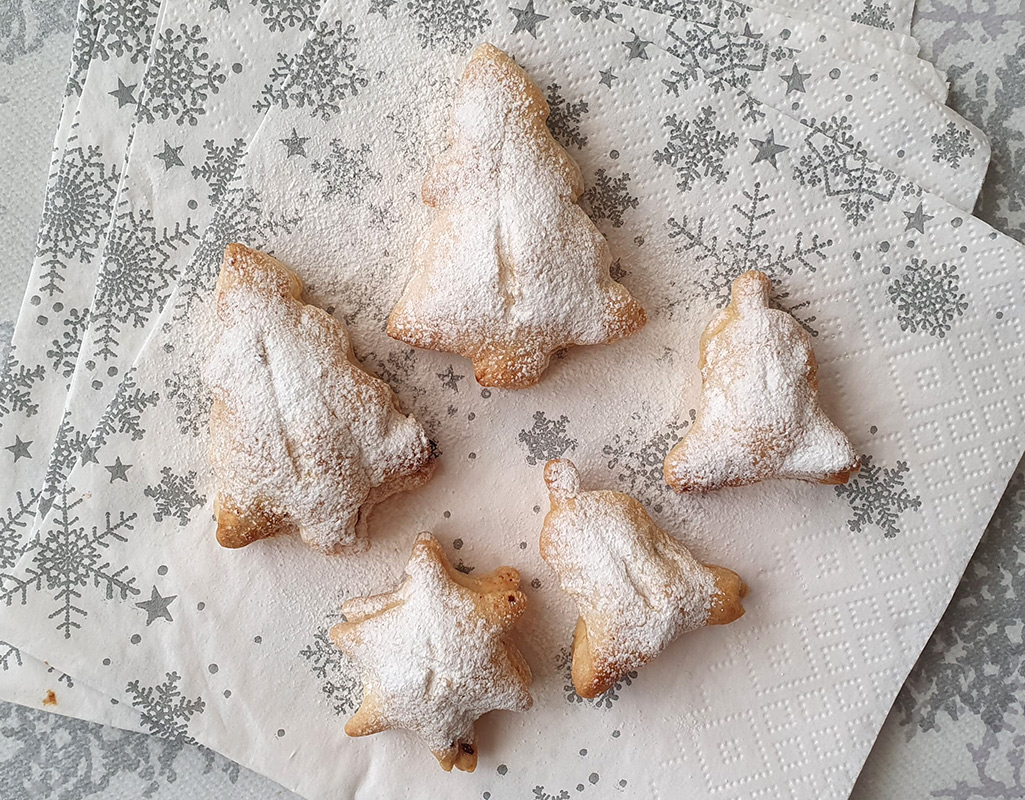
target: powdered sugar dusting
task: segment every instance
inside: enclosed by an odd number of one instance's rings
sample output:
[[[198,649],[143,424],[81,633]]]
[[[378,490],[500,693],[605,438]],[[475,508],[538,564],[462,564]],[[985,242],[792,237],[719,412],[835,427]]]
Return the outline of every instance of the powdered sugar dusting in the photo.
[[[401,413],[388,386],[351,363],[348,339],[342,324],[320,309],[302,303],[300,280],[272,257],[232,244],[227,250],[217,290],[217,315],[223,329],[202,372],[216,402],[211,417],[211,461],[217,477],[221,501],[245,514],[257,512],[299,532],[306,543],[326,551],[353,544],[365,529],[370,507],[388,495],[429,478],[432,463],[430,445],[422,428],[414,419]]]
[[[498,361],[511,373],[504,383],[523,384],[536,381],[554,350],[567,345],[604,343],[631,333],[645,323],[643,310],[609,274],[611,258],[607,242],[576,202],[583,189],[579,168],[544,126],[550,109],[539,89],[509,57],[489,44],[476,48],[462,79],[454,105],[449,149],[436,161],[423,186],[423,201],[437,210],[430,227],[416,245],[411,278],[389,321],[389,334],[414,345],[455,352],[472,359],[481,382],[502,381],[489,373],[489,362]]]
[[[807,334],[789,314],[769,307],[769,279],[762,273],[751,271],[735,280],[731,303],[712,320],[702,337],[702,396],[696,420],[685,438],[669,454],[665,462],[666,481],[679,490],[700,490],[746,484],[773,477],[781,477],[824,482],[844,482],[857,465],[857,457],[847,437],[826,416],[817,399],[817,367]]]
[[[348,601],[342,609],[348,620],[332,630],[334,642],[360,665],[364,683],[364,702],[373,712],[372,729],[399,727],[417,732],[438,757],[460,746],[474,747],[473,723],[479,716],[496,709],[523,711],[531,706],[529,668],[506,636],[527,605],[518,589],[518,574],[506,567],[492,585],[456,575],[442,555],[440,546],[430,533],[419,534],[401,584],[393,593]]]
[[[589,639],[597,661],[623,673],[654,658],[678,635],[706,625],[717,589],[714,573],[696,560],[682,544],[658,527],[633,497],[614,491],[579,491],[579,477],[571,461],[559,460],[548,463],[545,473],[553,504],[546,518],[541,540],[542,556],[557,571],[562,589],[573,597],[587,626]],[[567,495],[565,488],[575,483],[577,490]]]

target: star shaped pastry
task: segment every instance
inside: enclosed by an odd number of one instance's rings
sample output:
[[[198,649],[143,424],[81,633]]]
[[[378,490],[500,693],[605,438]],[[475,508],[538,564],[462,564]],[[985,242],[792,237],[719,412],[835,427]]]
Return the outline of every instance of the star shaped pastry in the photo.
[[[478,760],[474,721],[492,710],[524,711],[532,706],[530,669],[508,635],[526,607],[526,598],[519,590],[519,573],[509,566],[474,579],[457,571],[448,561],[438,541],[429,533],[420,533],[416,540],[401,583],[393,592],[348,600],[341,609],[347,620],[331,628],[332,642],[358,664],[363,682],[363,702],[344,728],[349,736],[361,736],[401,727],[420,735],[445,770],[473,771]]]
[[[658,527],[635,498],[615,491],[582,491],[576,467],[570,461],[561,459],[547,462],[544,475],[550,494],[551,509],[544,520],[539,549],[544,560],[558,573],[561,586],[576,601],[580,615],[574,632],[571,674],[575,690],[582,697],[593,698],[607,691],[627,674],[655,658],[679,635],[707,625],[728,624],[745,613],[741,602],[748,589],[738,575],[727,568],[699,563],[680,542]]]

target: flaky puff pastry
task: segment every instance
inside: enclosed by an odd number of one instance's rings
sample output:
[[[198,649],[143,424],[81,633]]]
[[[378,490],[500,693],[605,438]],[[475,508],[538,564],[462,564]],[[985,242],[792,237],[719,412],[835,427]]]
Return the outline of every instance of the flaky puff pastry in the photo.
[[[818,401],[817,363],[807,333],[789,313],[769,307],[770,279],[762,272],[748,271],[733,280],[731,302],[714,317],[702,335],[700,346],[701,398],[694,422],[685,437],[671,449],[664,462],[665,481],[678,492],[702,491],[749,484],[771,478],[791,478],[828,484],[844,484],[859,467],[859,459],[846,435],[826,416]]]
[[[611,257],[606,240],[576,202],[584,188],[579,168],[552,136],[545,123],[550,109],[541,91],[506,53],[485,43],[474,50],[459,84],[452,116],[448,150],[438,158],[422,186],[423,203],[435,210],[432,224],[416,244],[410,280],[388,320],[388,335],[417,347],[455,353],[471,360],[479,384],[486,386],[521,389],[538,383],[553,352],[569,346],[607,343],[635,332],[646,322],[644,310],[610,274]]]
[[[363,679],[363,701],[344,729],[349,736],[362,736],[400,727],[419,734],[446,772],[454,767],[472,773],[478,758],[474,721],[492,710],[524,711],[532,706],[530,669],[508,635],[526,608],[526,598],[519,590],[519,572],[504,566],[487,575],[471,577],[453,569],[438,541],[429,533],[420,533],[416,540],[401,584],[393,592],[348,600],[341,609],[346,619],[329,631],[333,643],[357,663]]]
[[[431,445],[419,422],[400,411],[394,394],[386,384],[355,365],[344,325],[324,311],[301,301],[302,285],[298,276],[273,257],[240,244],[231,244],[226,249],[216,288],[217,340],[201,374],[212,395],[209,454],[218,489],[215,505],[218,542],[225,547],[236,548],[278,533],[297,532],[306,544],[329,553],[364,543],[368,517],[373,506],[395,493],[427,482],[434,468]]]
[[[558,573],[561,586],[577,603],[579,614],[572,645],[572,681],[579,696],[591,699],[605,692],[630,672],[651,661],[680,634],[708,625],[728,624],[742,616],[747,586],[731,569],[699,563],[680,542],[658,527],[635,498],[616,491],[581,491],[577,468],[570,461],[561,459],[547,462],[544,473],[552,507],[545,518],[540,538],[541,557]]]

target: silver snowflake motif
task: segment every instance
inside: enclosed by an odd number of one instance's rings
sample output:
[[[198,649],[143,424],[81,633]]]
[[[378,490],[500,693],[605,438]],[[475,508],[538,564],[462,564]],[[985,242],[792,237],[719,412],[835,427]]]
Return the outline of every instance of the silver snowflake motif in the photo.
[[[562,95],[560,84],[552,83],[546,89],[547,100],[549,104],[550,112],[547,122],[548,127],[555,138],[562,146],[567,148],[571,146],[581,149],[587,144],[587,137],[581,133],[580,126],[584,116],[588,111],[588,105],[586,101],[571,102]]]
[[[368,13],[375,14],[379,14],[384,18],[388,18],[388,13],[391,8],[397,4],[398,0],[370,0],[368,9]]]
[[[681,26],[682,33],[672,26],[668,32],[672,41],[667,50],[681,62],[683,71],[674,75],[686,89],[700,77],[716,93],[732,88],[745,89],[750,87],[752,74],[765,71],[771,56],[774,63],[792,55],[793,50],[782,48],[770,51],[763,38],[722,30],[715,25],[690,24]],[[678,95],[678,89],[674,88],[674,94]],[[671,82],[664,81],[668,87]]]
[[[201,165],[192,167],[191,171],[193,179],[202,179],[209,188],[208,200],[212,206],[216,206],[229,184],[237,173],[239,163],[246,150],[245,139],[237,138],[229,145],[219,145],[212,139],[205,141],[203,145],[206,154]]]
[[[889,20],[889,16],[892,9],[889,2],[884,2],[878,5],[871,0],[864,0],[863,9],[851,15],[851,20],[854,22],[886,30],[894,30],[895,26],[893,22]]]
[[[907,462],[898,461],[893,469],[872,464],[872,456],[863,455],[860,470],[848,484],[834,487],[837,495],[847,500],[853,514],[847,525],[852,532],[860,532],[873,525],[883,530],[885,538],[893,538],[901,531],[899,523],[904,512],[911,510],[918,511],[921,506],[920,496],[911,494],[905,483],[909,468]]]
[[[163,682],[154,687],[144,687],[137,679],[128,683],[125,690],[131,697],[131,705],[139,709],[144,723],[150,734],[172,741],[191,745],[196,743],[195,739],[188,734],[188,727],[194,715],[203,713],[206,704],[200,696],[191,701],[185,697],[178,686],[181,676],[176,672],[167,672]]]
[[[283,32],[287,27],[302,31],[314,29],[320,4],[317,0],[250,0],[252,5],[259,8],[264,23],[271,32]]]
[[[198,25],[191,27],[183,23],[176,29],[168,28],[158,35],[158,42],[146,71],[139,110],[140,118],[151,123],[158,117],[164,120],[172,119],[179,125],[197,125],[200,117],[206,113],[205,106],[210,95],[218,93],[227,78],[221,64],[212,61],[205,47],[209,41]]]
[[[144,392],[138,387],[133,368],[123,379],[112,401],[107,407],[92,434],[89,442],[83,450],[83,461],[88,451],[90,459],[95,459],[96,450],[106,444],[112,435],[128,436],[132,442],[141,440],[146,432],[141,423],[144,412],[157,404],[159,397],[158,392]]]
[[[36,253],[42,267],[38,290],[52,296],[63,291],[64,274],[69,260],[91,263],[103,241],[120,178],[116,165],[106,163],[100,147],[94,145],[78,146],[66,149],[47,190]]]
[[[408,13],[417,27],[417,37],[422,49],[443,49],[455,54],[466,51],[469,46],[493,23],[483,0],[408,0],[405,5]]]
[[[12,64],[17,58],[39,49],[48,37],[54,34],[71,30],[75,21],[74,4],[49,2],[48,0],[24,0],[24,2],[8,3],[0,11],[0,63]]]
[[[569,800],[570,796],[569,792],[565,789],[559,790],[557,795],[547,791],[543,785],[538,785],[533,788],[532,793],[532,800]]]
[[[1018,636],[1025,588],[1025,571],[1013,567],[1025,559],[1025,542],[1022,537],[1025,521],[1025,472],[1020,466],[1010,483],[951,602],[896,701],[902,723],[910,732],[940,730],[945,720],[956,721],[969,714],[982,719],[988,733],[1001,733],[1013,718],[1022,721],[1025,713],[1025,660]],[[1025,749],[1025,737],[1017,749]],[[991,797],[1012,797],[993,793]]]
[[[190,470],[184,475],[177,475],[167,465],[161,469],[162,479],[155,485],[148,485],[144,490],[144,495],[152,499],[155,505],[154,518],[159,523],[165,518],[176,519],[182,528],[188,524],[192,510],[202,506],[207,498],[196,491],[196,472]]]
[[[327,200],[340,196],[351,202],[359,201],[364,194],[368,185],[380,183],[383,175],[371,168],[369,161],[371,150],[368,144],[362,144],[357,148],[346,148],[338,138],[330,142],[330,153],[323,159],[311,162],[311,170],[323,180],[322,199]]]
[[[172,258],[178,248],[189,244],[198,237],[197,227],[188,219],[169,228],[158,229],[153,223],[153,213],[145,208],[139,212],[131,211],[121,214],[110,229],[104,253],[104,263],[98,278],[92,314],[95,334],[93,357],[106,361],[117,357],[120,343],[118,337],[124,327],[144,328],[152,315],[161,311],[179,271]]]
[[[56,435],[53,449],[50,454],[44,479],[44,486],[39,506],[41,516],[47,513],[58,489],[68,477],[72,468],[79,459],[88,441],[87,434],[74,428],[70,421],[71,412],[65,411]]]
[[[427,402],[427,386],[430,379],[430,375],[417,375],[419,363],[416,352],[412,347],[389,351],[382,356],[372,351],[359,358],[362,367],[386,382],[401,400],[403,409],[409,412],[421,423],[431,440],[432,454],[436,457],[442,455],[435,436],[441,424],[441,418],[434,404]],[[357,315],[358,311],[354,310],[350,314]]]
[[[533,424],[530,430],[520,430],[518,440],[527,450],[526,462],[532,466],[560,457],[568,451],[575,450],[579,442],[567,435],[567,426],[570,419],[564,415],[554,420],[549,420],[545,412],[538,410],[533,417]]]
[[[24,532],[29,524],[35,517],[36,507],[40,494],[37,490],[31,489],[27,498],[20,492],[16,492],[15,506],[7,508],[0,519],[0,569],[7,570],[15,566],[24,549],[22,538]],[[0,588],[4,587],[4,578],[0,574]]]
[[[897,308],[897,319],[903,331],[922,332],[934,337],[943,338],[951,329],[951,324],[957,317],[962,316],[969,305],[965,294],[959,290],[959,277],[956,267],[947,263],[931,264],[923,257],[911,257],[902,274],[888,286],[889,301]]]
[[[623,214],[628,209],[636,209],[640,200],[629,193],[628,187],[631,177],[629,173],[623,173],[613,178],[604,168],[599,168],[595,174],[595,181],[585,192],[583,197],[593,221],[607,220],[616,228],[623,225]]]
[[[620,4],[617,0],[585,0],[586,4],[582,3],[571,7],[571,14],[579,18],[581,22],[590,22],[601,19],[616,23],[622,22],[623,14],[615,10]]]
[[[33,384],[43,379],[45,372],[44,365],[39,365],[29,368],[19,362],[12,347],[8,354],[0,375],[0,420],[12,413],[22,413],[29,418],[38,412],[38,403],[32,401]]]
[[[82,309],[70,308],[62,322],[64,329],[59,337],[52,339],[50,347],[45,355],[52,361],[51,370],[69,379],[74,371],[83,336],[89,321],[89,309]]]
[[[358,39],[353,25],[345,26],[341,20],[335,20],[333,24],[323,21],[315,29],[300,52],[295,55],[280,53],[259,98],[253,107],[258,111],[265,111],[273,106],[307,108],[311,116],[327,121],[341,110],[342,102],[357,95],[368,83],[363,66],[356,64]]]
[[[953,800],[978,800],[982,798],[1025,798],[1025,717],[1020,710],[1009,711],[999,731],[987,727],[978,745],[967,744],[967,749],[973,761],[976,773],[974,780],[959,779],[951,788],[934,790],[930,793],[933,798],[949,798]]]
[[[176,422],[182,435],[199,436],[207,425],[212,404],[212,397],[201,380],[199,369],[194,366],[184,371],[172,371],[171,375],[165,379],[166,397],[173,402],[176,410]]]
[[[308,662],[309,669],[321,683],[321,691],[328,699],[336,715],[353,713],[362,701],[362,684],[352,663],[330,640],[327,630],[319,630],[314,635],[312,641],[299,650],[299,655]]]
[[[816,262],[825,258],[827,250],[834,244],[832,239],[821,239],[818,234],[813,234],[808,242],[802,232],[795,233],[792,244],[774,244],[766,240],[768,233],[767,221],[777,213],[775,208],[766,206],[769,195],[761,192],[761,183],[755,183],[752,192],[742,192],[748,202],[743,206],[735,203],[732,208],[740,218],[740,224],[733,227],[733,235],[722,241],[718,235],[710,235],[705,232],[706,217],[699,218],[695,226],[686,215],[678,222],[674,217],[668,220],[669,238],[682,241],[677,253],[691,252],[696,264],[703,268],[697,284],[707,298],[715,299],[720,307],[728,302],[732,280],[750,269],[765,272],[775,284],[799,267],[811,272],[816,270]]]
[[[233,785],[239,778],[239,766],[205,748],[187,748],[180,743],[169,742],[141,733],[126,731],[9,703],[0,703],[0,723],[6,731],[17,731],[17,748],[8,750],[0,765],[0,773],[18,780],[23,776],[31,776],[32,791],[36,796],[60,800],[71,800],[108,795],[115,783],[128,795],[147,798],[176,781],[180,770],[188,774],[196,772],[205,776],[216,767]],[[207,796],[225,796],[226,790],[207,788]],[[60,758],[40,758],[40,753],[58,752]],[[207,776],[203,785],[214,782]]]
[[[667,453],[683,436],[691,423],[690,419],[675,418],[653,433],[648,433],[651,427],[645,424],[651,417],[650,408],[644,407],[641,411],[633,413],[623,433],[616,433],[611,442],[603,446],[602,453],[608,460],[605,466],[616,473],[616,480],[623,484],[623,490],[634,496],[658,514],[663,510],[665,498],[671,494],[664,475],[664,461]]]
[[[801,120],[812,129],[805,139],[812,153],[804,155],[794,167],[794,176],[802,185],[820,188],[829,198],[838,198],[840,207],[849,223],[856,226],[867,220],[877,204],[890,202],[898,192],[903,198],[922,191],[911,182],[903,180],[892,170],[872,163],[863,144],[852,135],[853,126],[846,116],[834,116],[829,121]]]
[[[676,171],[678,180],[677,185],[681,191],[689,191],[700,178],[713,178],[716,183],[724,183],[729,173],[722,168],[726,154],[739,143],[736,133],[720,131],[715,125],[716,112],[710,105],[700,109],[698,116],[693,119],[681,121],[674,113],[666,117],[662,125],[669,131],[667,143],[663,149],[652,154],[655,163],[668,166]]]
[[[14,668],[22,666],[22,657],[19,649],[8,643],[0,641],[0,670],[7,671]]]
[[[629,686],[636,680],[638,675],[637,671],[630,671],[619,681],[603,694],[593,698],[583,699],[576,691],[572,681],[572,654],[570,648],[562,647],[556,658],[556,667],[562,675],[564,683],[563,688],[563,693],[567,702],[573,704],[584,703],[598,709],[610,709],[619,698],[624,687]]]
[[[100,20],[92,53],[92,58],[107,61],[113,58],[123,59],[126,55],[132,63],[144,62],[148,55],[153,26],[160,7],[160,0],[104,0],[101,7]]]
[[[226,189],[213,217],[183,274],[179,277],[173,317],[177,320],[185,318],[196,301],[213,291],[227,245],[233,242],[245,242],[254,248],[266,250],[267,236],[294,231],[299,221],[298,217],[288,217],[272,212],[264,213],[261,195],[233,181]]]
[[[975,149],[971,144],[971,132],[966,128],[961,128],[953,122],[949,122],[946,128],[942,134],[932,134],[931,141],[934,146],[933,161],[937,163],[944,162],[955,168],[959,167],[962,159],[974,155]]]
[[[106,513],[104,526],[93,526],[90,533],[74,510],[85,500],[83,495],[71,500],[72,489],[64,482],[53,502],[52,511],[39,536],[26,549],[31,562],[17,573],[0,575],[0,599],[9,605],[18,600],[25,605],[30,591],[48,593],[56,606],[47,618],[59,620],[55,628],[69,638],[89,613],[81,604],[84,590],[91,587],[102,591],[101,597],[109,601],[117,598],[124,600],[140,593],[127,565],[115,568],[106,554],[115,542],[127,543],[127,532],[133,531],[136,514]]]

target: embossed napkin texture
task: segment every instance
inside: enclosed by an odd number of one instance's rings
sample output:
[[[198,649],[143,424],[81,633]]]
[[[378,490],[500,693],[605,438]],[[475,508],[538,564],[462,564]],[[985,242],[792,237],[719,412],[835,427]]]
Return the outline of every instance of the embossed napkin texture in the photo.
[[[135,113],[137,91],[146,64],[158,4],[149,0],[119,6],[87,2],[79,7],[64,101],[55,139],[41,228],[27,289],[4,369],[4,386],[0,408],[0,443],[7,447],[4,479],[0,485],[0,570],[12,568],[29,534],[47,461],[47,449],[58,426],[93,288],[94,264],[102,246],[116,195]],[[123,727],[139,727],[137,713],[111,705],[110,699],[5,642],[0,647],[0,698]]]
[[[100,31],[95,61],[76,54],[70,84],[87,93],[78,144],[62,159],[59,185],[49,207],[60,210],[47,218],[62,230],[45,233],[33,278],[44,290],[30,288],[18,330],[18,365],[29,383],[23,410],[35,413],[4,421],[15,447],[15,481],[7,486],[5,536],[10,538],[8,562],[39,529],[33,518],[37,509],[48,510],[56,488],[76,460],[95,458],[85,432],[96,422],[122,371],[138,350],[147,323],[170,292],[179,269],[194,248],[198,230],[229,177],[244,146],[244,136],[229,140],[222,123],[226,117],[244,134],[246,118],[230,115],[250,95],[268,96],[270,85],[233,80],[233,105],[226,106],[219,90],[224,80],[243,73],[244,63],[232,60],[238,29],[268,33],[274,45],[298,46],[280,34],[314,29],[315,4],[258,6],[259,26],[245,7],[187,5],[159,10],[153,1],[90,10]],[[670,26],[668,36],[685,38],[694,51],[686,67],[704,69],[713,79],[758,90],[770,103],[778,103],[767,81],[751,82],[799,51],[842,55],[856,62],[880,62],[938,98],[946,89],[930,65],[890,46],[911,48],[907,38],[819,17],[810,22],[735,3],[689,4],[652,5],[675,17],[682,34]],[[54,672],[11,647],[3,676],[10,698],[124,726],[132,718],[63,674],[59,704],[53,705]],[[985,149],[969,141],[973,162],[954,170],[949,199],[969,208],[975,196],[967,186],[984,173]],[[128,145],[130,126],[109,132],[111,115],[103,112],[104,103],[114,103],[127,126],[136,117],[144,122],[128,163],[119,174],[117,165]],[[608,3],[576,6],[572,12],[587,21],[600,17],[621,22],[636,10]],[[45,243],[63,234],[69,245],[76,231],[81,239],[79,252],[55,259]],[[195,59],[196,71],[185,80],[172,80],[169,70],[180,59]],[[145,43],[156,31],[154,69],[144,78],[138,77],[147,61]],[[827,118],[815,90],[803,103],[811,118]],[[288,72],[289,56],[278,50],[272,80],[280,82]],[[202,153],[184,152],[178,141],[202,143]],[[60,331],[60,338],[39,337],[38,328]],[[209,185],[206,201],[193,190],[199,182]],[[77,712],[79,694],[87,696],[89,711]],[[863,137],[870,153],[886,149]],[[178,181],[179,169],[192,173],[192,181]],[[258,116],[267,103],[257,100],[251,103]],[[45,298],[50,300],[46,315],[37,313]],[[100,143],[83,148],[80,142],[91,138]],[[782,74],[772,78],[791,91]],[[48,460],[43,443],[54,441]],[[204,129],[224,138],[205,138]],[[856,29],[864,39],[851,40]]]
[[[93,436],[104,437],[95,463],[77,463],[3,590],[12,606],[0,621],[3,635],[136,708],[153,732],[202,742],[312,798],[408,790],[405,765],[421,765],[414,793],[431,797],[452,786],[493,797],[639,791],[647,795],[845,797],[901,682],[947,601],[1022,450],[1024,257],[1020,247],[858,151],[767,106],[756,120],[743,113],[748,94],[700,74],[675,94],[665,89],[680,61],[599,18],[583,20],[570,6],[469,6],[442,25],[406,5],[359,4],[327,7],[316,61],[332,68],[300,73],[267,117],[153,334]],[[481,390],[461,359],[400,346],[383,335],[383,319],[401,289],[413,240],[428,220],[418,186],[431,158],[443,148],[449,96],[471,42],[487,39],[512,52],[551,97],[554,129],[581,165],[589,191],[583,200],[618,255],[616,273],[648,308],[652,320],[639,335],[610,347],[574,350],[554,363],[539,388],[519,393]],[[273,249],[305,278],[311,299],[347,321],[359,359],[390,383],[441,445],[439,472],[425,488],[392,500],[372,521],[373,548],[359,557],[327,559],[284,537],[230,553],[213,542],[204,398],[195,375],[209,345],[209,296],[225,236]],[[532,604],[519,640],[535,674],[535,708],[524,714],[492,714],[480,722],[481,762],[474,775],[445,776],[415,737],[396,732],[350,741],[340,729],[360,694],[353,673],[324,638],[343,598],[386,588],[398,578],[416,530],[433,529],[464,570],[513,564],[522,571]],[[539,467],[559,454],[576,459],[588,484],[632,492],[701,558],[733,567],[751,583],[747,617],[732,626],[690,634],[598,703],[581,702],[568,687],[567,648],[576,614],[535,552],[545,497]],[[845,488],[775,483],[695,497],[674,497],[661,484],[661,455],[686,430],[698,393],[696,341],[735,273],[761,267],[777,280],[776,298],[813,332],[826,408],[865,454],[863,471]],[[46,581],[49,552],[67,542],[101,556],[72,604]],[[605,377],[600,402],[592,393],[596,373]]]
[[[87,438],[144,340],[148,324],[155,319],[206,227],[240,156],[315,23],[320,2],[305,0],[288,4],[183,0],[160,5],[154,0],[134,0],[124,4],[104,4],[97,9],[91,58],[84,57],[85,45],[77,46],[70,83],[81,95],[70,135],[54,168],[38,250],[9,356],[8,373],[15,382],[10,400],[0,410],[0,439],[14,448],[8,479],[0,484],[2,568],[12,567],[20,550],[37,534],[37,517],[48,510],[57,487],[74,464],[94,458]],[[0,677],[0,697],[45,707],[123,727],[138,717],[112,706],[109,698],[93,697],[83,685],[64,676],[58,691],[54,671],[13,650]],[[78,590],[67,586],[70,603]]]

